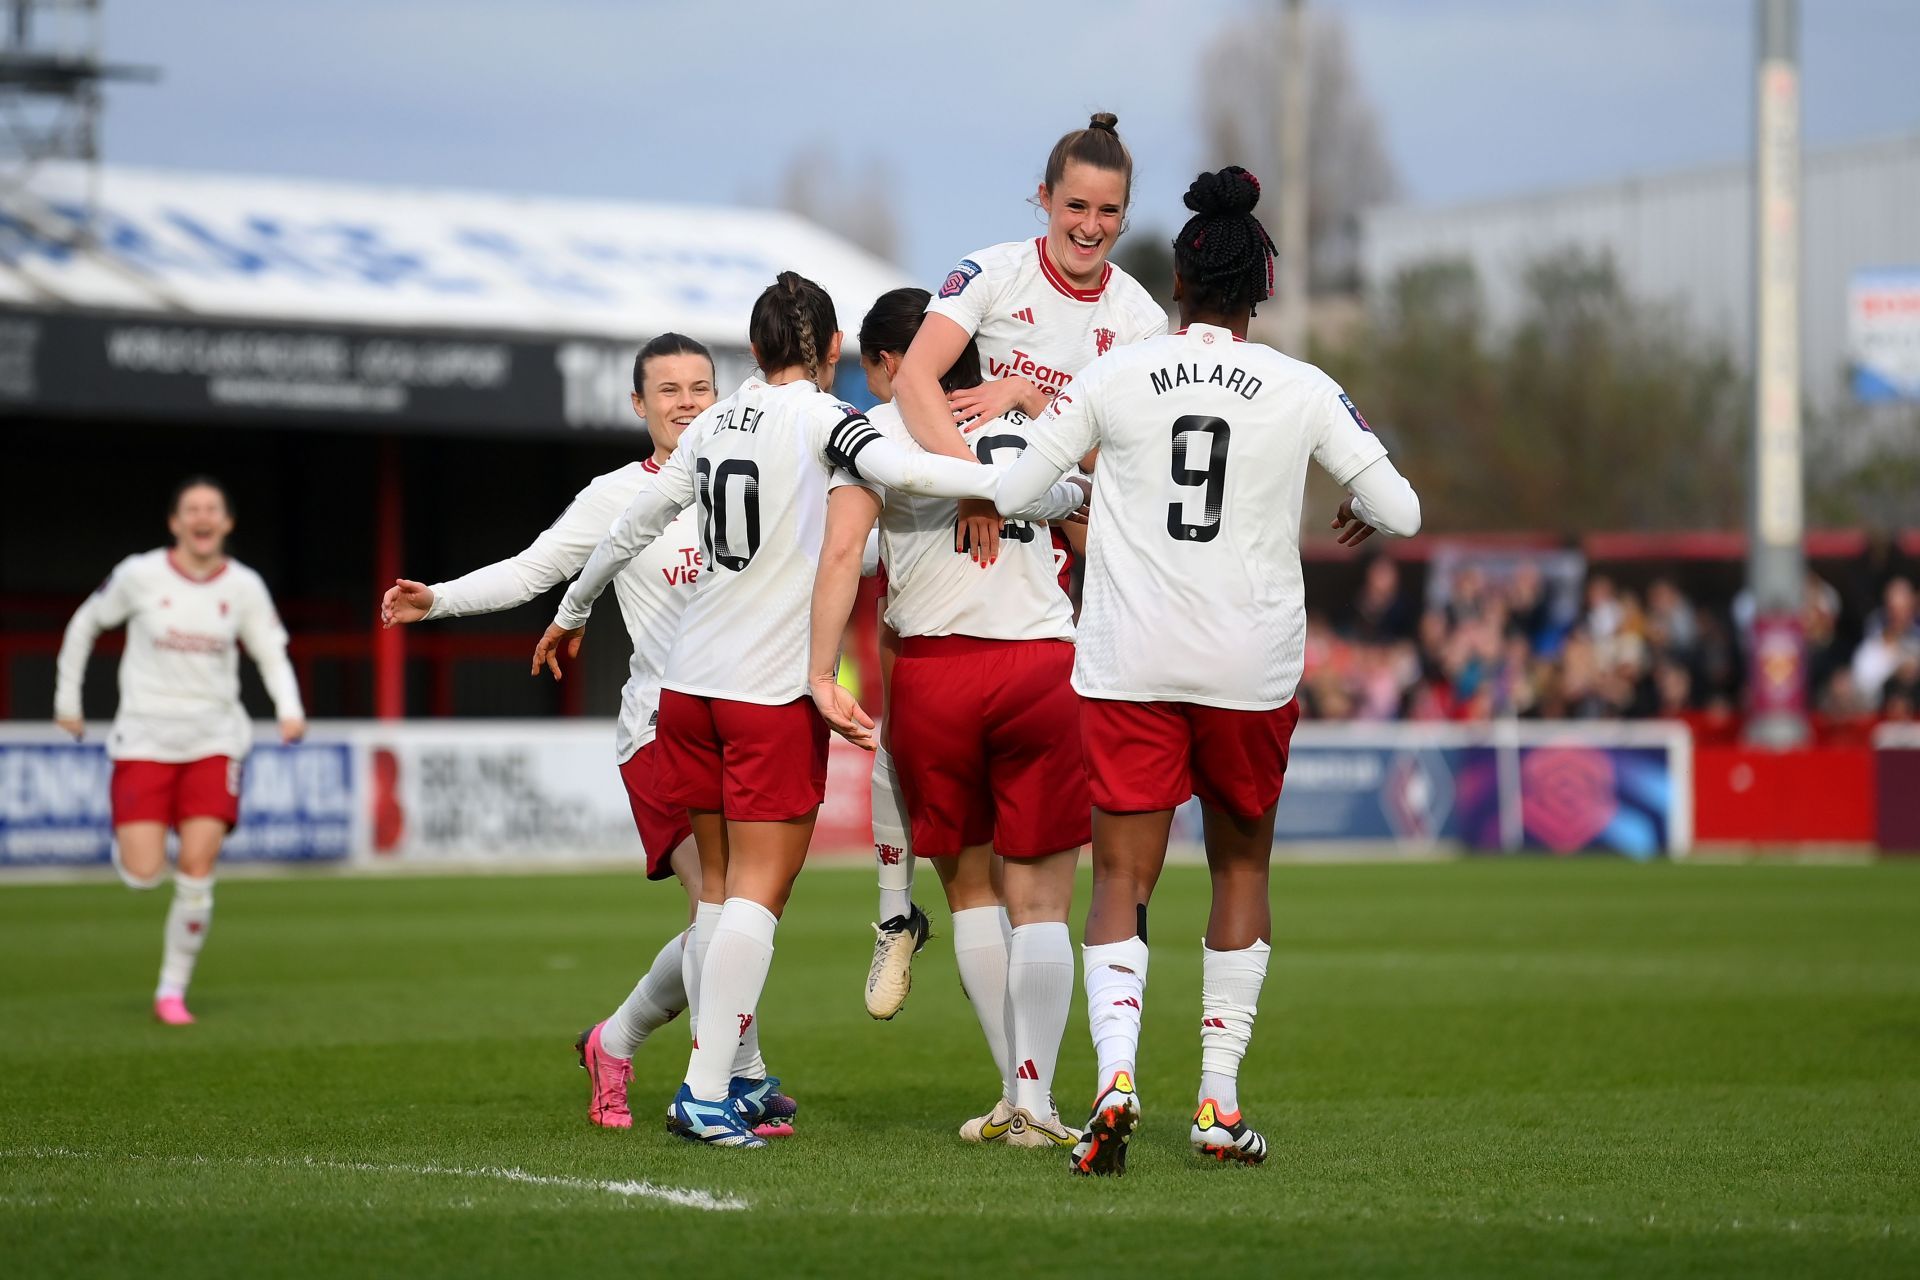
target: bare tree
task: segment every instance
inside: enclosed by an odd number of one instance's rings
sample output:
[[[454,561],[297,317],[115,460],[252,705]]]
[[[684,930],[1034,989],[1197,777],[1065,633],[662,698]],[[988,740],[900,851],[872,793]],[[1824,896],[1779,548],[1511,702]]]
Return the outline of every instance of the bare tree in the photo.
[[[858,175],[844,169],[837,151],[828,144],[815,143],[795,152],[782,178],[778,200],[780,206],[820,224],[888,261],[899,260],[899,226],[894,211],[894,178],[883,161],[869,159]]]
[[[1360,213],[1396,195],[1399,183],[1382,141],[1377,115],[1354,70],[1345,26],[1337,14],[1318,8],[1307,15],[1310,288],[1317,292],[1350,291],[1358,286]],[[1226,26],[1202,58],[1203,125],[1211,164],[1241,164],[1272,184],[1288,180],[1281,171],[1277,122],[1281,112],[1281,13],[1271,5]]]

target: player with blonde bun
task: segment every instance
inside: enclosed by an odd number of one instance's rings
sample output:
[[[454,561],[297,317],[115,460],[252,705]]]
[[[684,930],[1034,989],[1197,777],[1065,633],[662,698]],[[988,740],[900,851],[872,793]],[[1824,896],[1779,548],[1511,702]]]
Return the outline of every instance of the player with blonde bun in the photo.
[[[1072,995],[1074,963],[1067,920],[1079,847],[1088,839],[1090,804],[1078,741],[1078,700],[1070,687],[1072,607],[1057,586],[1052,552],[1042,529],[1020,521],[1004,526],[1001,557],[983,569],[954,548],[955,502],[863,486],[842,474],[829,495],[825,546],[853,546],[879,521],[880,555],[888,574],[886,622],[900,643],[886,690],[886,736],[911,823],[911,850],[935,861],[952,913],[956,963],[1000,1074],[1002,1095],[992,1110],[961,1127],[962,1138],[1021,1146],[1071,1146],[1080,1135],[1060,1122],[1052,1098],[1052,1079]],[[834,678],[839,645],[858,584],[858,567],[849,556],[824,555],[814,588],[810,679],[816,703],[831,726],[860,738],[863,712]],[[927,291],[905,287],[878,298],[860,328],[861,357],[871,392],[883,402],[868,415],[876,430],[903,443],[910,439],[891,401],[892,375],[925,316]],[[966,437],[983,463],[1007,466],[1023,447],[1027,418],[1018,410],[965,424]],[[968,349],[945,378],[949,391],[978,384],[980,363]],[[1086,490],[1074,484],[1054,512],[1064,518],[1079,506]]]
[[[975,457],[956,424],[1000,418],[1014,410],[1034,418],[1100,353],[1166,332],[1167,316],[1148,291],[1109,259],[1125,227],[1134,163],[1117,130],[1117,117],[1104,111],[1055,141],[1033,199],[1047,219],[1044,234],[982,248],[961,259],[933,294],[922,323],[892,380],[898,412],[913,439],[926,449],[962,459]],[[924,938],[924,915],[910,905],[912,855],[901,858],[882,845],[878,853],[881,884],[880,931],[868,980],[869,1012],[890,1018],[906,995],[911,958]],[[987,504],[962,503],[955,546],[989,562],[1000,553],[1001,521]],[[946,388],[942,381],[972,344],[981,367],[979,384]],[[909,826],[891,793],[875,785],[876,822],[898,830]],[[1067,586],[1072,553],[1066,525],[1049,529],[1061,587]]]
[[[1409,537],[1420,528],[1419,501],[1346,393],[1317,367],[1244,339],[1254,307],[1272,291],[1273,244],[1254,215],[1258,180],[1236,167],[1199,176],[1185,197],[1193,216],[1174,241],[1179,331],[1110,353],[1086,367],[1029,432],[1028,449],[999,484],[1000,509],[1018,509],[1095,449],[1099,450],[1074,672],[1093,800],[1094,889],[1085,935],[1084,979],[1100,1081],[1087,1128],[1070,1161],[1077,1174],[1121,1174],[1140,1107],[1134,1084],[1147,967],[1146,909],[1164,861],[1174,809],[1193,795],[1201,799],[1213,893],[1203,952],[1201,1085],[1190,1137],[1195,1150],[1215,1159],[1258,1163],[1268,1144],[1241,1116],[1236,1074],[1250,1040],[1271,939],[1268,872],[1274,821],[1297,711],[1306,626],[1298,534],[1307,464],[1314,462],[1350,491],[1332,522],[1349,546],[1380,532]]]
[[[212,920],[215,869],[226,834],[238,823],[242,766],[251,744],[251,725],[240,698],[238,647],[252,656],[273,703],[282,742],[296,742],[305,733],[305,714],[287,648],[288,638],[261,577],[224,551],[234,524],[225,490],[217,481],[201,475],[178,486],[168,515],[173,546],[127,557],[75,613],[66,630],[57,661],[55,720],[77,739],[83,737],[82,684],[94,642],[101,632],[125,625],[128,635],[119,667],[119,704],[106,747],[113,764],[114,866],[132,889],[153,889],[166,877],[166,832],[176,831],[180,843],[153,1012],[161,1023],[184,1026],[195,1021],[184,999]]]

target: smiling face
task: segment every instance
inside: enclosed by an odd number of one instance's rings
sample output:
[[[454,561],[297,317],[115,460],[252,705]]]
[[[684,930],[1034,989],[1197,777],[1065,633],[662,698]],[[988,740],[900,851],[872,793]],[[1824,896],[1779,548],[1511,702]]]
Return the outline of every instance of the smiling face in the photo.
[[[716,401],[713,366],[709,359],[698,354],[677,353],[647,357],[643,364],[643,394],[632,394],[633,411],[645,421],[657,451],[670,453],[676,448],[682,433],[691,421]]]
[[[1108,258],[1123,228],[1127,196],[1127,178],[1123,172],[1069,161],[1060,180],[1051,189],[1042,184],[1038,193],[1039,204],[1048,214],[1046,246],[1051,261],[1070,282],[1081,288],[1097,288]]]
[[[222,555],[225,538],[232,532],[233,524],[224,496],[219,490],[209,485],[195,485],[182,492],[169,519],[169,528],[177,548],[197,560],[212,560]]]

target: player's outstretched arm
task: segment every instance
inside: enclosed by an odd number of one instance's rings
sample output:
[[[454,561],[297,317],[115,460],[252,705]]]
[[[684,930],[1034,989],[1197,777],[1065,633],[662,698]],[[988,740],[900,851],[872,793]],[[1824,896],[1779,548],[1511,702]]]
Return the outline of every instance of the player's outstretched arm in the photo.
[[[1421,528],[1421,511],[1417,494],[1388,458],[1382,457],[1370,463],[1349,481],[1350,496],[1342,502],[1332,523],[1333,528],[1341,531],[1340,545],[1357,546],[1377,531],[1400,537],[1413,537]]]
[[[593,550],[558,608],[553,626],[576,635],[584,626],[595,601],[623,568],[658,537],[679,513],[693,502],[695,493],[691,457],[693,451],[684,443],[643,488],[639,490]]]
[[[831,491],[811,607],[808,679],[810,692],[829,727],[858,746],[871,751],[876,745],[873,719],[837,680],[840,645],[858,590],[867,538],[882,509],[877,495],[858,485],[844,484]]]
[[[899,491],[946,498],[992,499],[997,473],[974,460],[970,452],[966,461],[938,455],[882,436],[863,415],[847,416],[831,429],[821,454],[829,461],[857,478]]]
[[[76,610],[65,631],[57,659],[54,710],[55,723],[77,740],[84,735],[81,690],[87,664],[98,636],[101,632],[124,624],[131,612],[131,598],[127,592],[126,576],[128,559]]]
[[[916,333],[894,379],[895,403],[911,436],[924,450],[947,457],[975,461],[957,426],[956,409],[941,388],[941,377],[964,352],[972,335],[961,323],[946,315],[929,312]],[[985,504],[962,501],[955,549],[971,545],[977,558],[996,559],[1001,521]],[[986,290],[975,290],[983,298]]]

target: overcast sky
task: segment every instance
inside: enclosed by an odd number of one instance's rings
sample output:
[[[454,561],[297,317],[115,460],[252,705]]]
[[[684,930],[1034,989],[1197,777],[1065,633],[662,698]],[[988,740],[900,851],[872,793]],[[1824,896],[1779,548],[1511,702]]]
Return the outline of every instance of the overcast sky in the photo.
[[[928,281],[968,250],[1030,232],[1035,214],[1025,206],[1053,138],[1097,108],[1115,111],[1137,159],[1136,226],[1178,225],[1180,195],[1201,161],[1195,70],[1203,50],[1223,27],[1255,9],[1243,0],[1111,0],[1067,5],[1016,0],[811,4],[742,0],[666,4],[628,0],[106,0],[108,56],[161,67],[161,83],[112,91],[104,129],[106,158],[124,163],[555,194],[723,203],[770,194],[795,148],[828,143],[852,171],[881,160],[896,174],[906,265]],[[1752,0],[1309,0],[1344,15],[1360,77],[1380,113],[1389,152],[1412,201],[1449,202],[1744,158],[1751,125]],[[1806,0],[1803,19],[1806,135],[1811,145],[1920,130],[1920,0]]]

